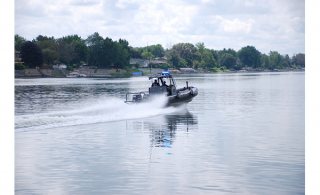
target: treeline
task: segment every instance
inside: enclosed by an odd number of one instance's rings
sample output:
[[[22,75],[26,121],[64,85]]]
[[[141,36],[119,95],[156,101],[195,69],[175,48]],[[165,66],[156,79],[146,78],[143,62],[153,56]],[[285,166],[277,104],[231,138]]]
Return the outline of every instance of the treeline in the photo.
[[[240,69],[244,67],[278,69],[297,66],[305,67],[305,54],[295,54],[290,58],[288,54],[281,54],[276,51],[272,51],[268,54],[263,54],[253,46],[246,46],[237,51],[232,48],[220,50],[209,49],[205,47],[204,43],[198,43],[194,45],[190,43],[178,43],[169,48],[165,49],[160,44],[143,47],[135,47],[129,46],[129,42],[125,39],[121,39],[114,41],[108,37],[104,38],[96,32],[84,39],[77,35],[70,35],[59,38],[49,37],[40,35],[31,41],[28,41],[19,35],[15,35],[15,50],[20,51],[22,59],[26,66],[33,67],[40,66],[43,64],[49,64],[64,63],[70,66],[76,67],[84,63],[101,68],[117,68],[126,69],[130,67],[130,58],[139,58],[149,60],[159,57],[167,57],[167,64],[161,68],[183,68],[206,69],[216,71],[223,69]]]
[[[205,48],[204,43],[198,43],[194,45],[190,43],[180,43],[175,45],[167,52],[168,60],[173,66],[178,68],[187,67],[198,69],[203,68],[215,71],[220,68],[229,69],[241,69],[244,67],[260,68],[265,69],[265,68],[274,69],[274,68],[281,69],[288,67],[300,66],[305,67],[305,54],[294,54],[290,59],[288,54],[281,55],[278,51],[271,51],[268,55],[260,53],[254,46],[250,46],[242,47],[239,51],[229,48],[230,49],[217,50],[209,49]]]
[[[100,68],[116,68],[122,69],[129,66],[129,61],[132,55],[133,49],[129,45],[128,41],[121,39],[114,41],[107,37],[105,39],[96,32],[88,37],[86,40],[77,35],[69,35],[56,39],[53,37],[49,37],[40,35],[31,41],[28,41],[24,38],[18,35],[15,35],[15,50],[20,51],[22,60],[27,66],[32,67],[40,66],[43,64],[51,64],[63,63],[69,66],[78,66],[87,63],[90,65]]]

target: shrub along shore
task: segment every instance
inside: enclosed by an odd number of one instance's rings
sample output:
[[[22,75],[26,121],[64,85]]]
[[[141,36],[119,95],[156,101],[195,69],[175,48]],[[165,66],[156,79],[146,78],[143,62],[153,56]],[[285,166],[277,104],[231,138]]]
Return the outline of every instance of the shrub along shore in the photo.
[[[80,74],[84,74],[88,77],[97,78],[110,78],[129,77],[133,76],[133,72],[140,72],[144,75],[151,75],[165,71],[169,71],[162,69],[148,69],[133,69],[129,71],[121,69],[74,69],[73,71],[63,70],[39,69],[26,69],[22,70],[15,70],[15,78],[38,78],[43,77],[58,78],[62,78],[67,77],[68,73],[77,72]],[[218,72],[209,71],[206,69],[199,69],[195,70],[194,74],[201,73],[207,74],[224,73],[234,73],[267,72],[273,72],[296,71],[304,71],[304,68],[295,68],[297,69],[290,68],[285,69],[275,69],[271,70],[265,69],[260,69],[236,70],[221,70]],[[183,72],[179,70],[168,70],[173,74],[189,74]]]
[[[77,72],[80,74],[84,74],[88,77],[127,77],[131,76],[131,74],[124,70],[120,69],[116,70],[117,69],[110,69],[112,70],[106,69],[74,69],[73,71],[63,70],[40,69],[39,69],[26,69],[22,70],[15,70],[15,78],[21,78],[28,77],[26,78],[35,77],[51,77],[60,78],[67,77],[68,74],[73,72]]]

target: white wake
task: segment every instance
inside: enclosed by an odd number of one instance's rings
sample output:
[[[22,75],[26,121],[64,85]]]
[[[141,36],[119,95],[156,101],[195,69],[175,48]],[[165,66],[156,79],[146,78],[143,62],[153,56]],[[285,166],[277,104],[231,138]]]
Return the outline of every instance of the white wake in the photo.
[[[15,130],[16,132],[51,128],[67,126],[86,124],[98,123],[103,122],[124,120],[150,117],[158,115],[171,113],[177,111],[178,108],[169,107],[165,108],[166,98],[164,97],[158,97],[150,102],[130,105],[124,103],[124,101],[116,98],[103,99],[92,102],[83,103],[76,105],[71,108],[66,106],[66,110],[56,111],[45,113],[22,115],[15,116]]]

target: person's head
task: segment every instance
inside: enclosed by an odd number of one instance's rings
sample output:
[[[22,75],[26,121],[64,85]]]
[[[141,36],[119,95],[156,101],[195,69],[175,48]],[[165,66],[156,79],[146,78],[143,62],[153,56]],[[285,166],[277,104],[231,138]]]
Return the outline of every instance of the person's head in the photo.
[[[166,83],[166,81],[164,81],[164,86]]]
[[[157,83],[157,80],[154,80],[154,83]]]

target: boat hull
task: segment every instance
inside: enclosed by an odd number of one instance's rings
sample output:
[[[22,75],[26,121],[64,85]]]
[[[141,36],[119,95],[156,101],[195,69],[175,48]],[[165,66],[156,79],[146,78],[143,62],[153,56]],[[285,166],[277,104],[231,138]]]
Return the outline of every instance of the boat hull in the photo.
[[[179,105],[188,103],[192,101],[194,97],[196,97],[198,95],[198,91],[197,88],[193,87],[186,90],[182,91],[181,91],[176,95],[172,96],[168,96],[168,99],[167,106],[179,106]]]
[[[193,87],[183,90],[181,90],[177,95],[167,96],[167,101],[165,105],[166,107],[173,106],[178,106],[184,104],[186,104],[192,101],[194,97],[198,96],[198,92],[197,88]],[[135,98],[133,98],[133,101],[126,101],[124,102],[129,104],[133,103],[137,103],[150,102],[153,98],[157,96],[158,95],[141,95],[141,93],[137,93]]]

